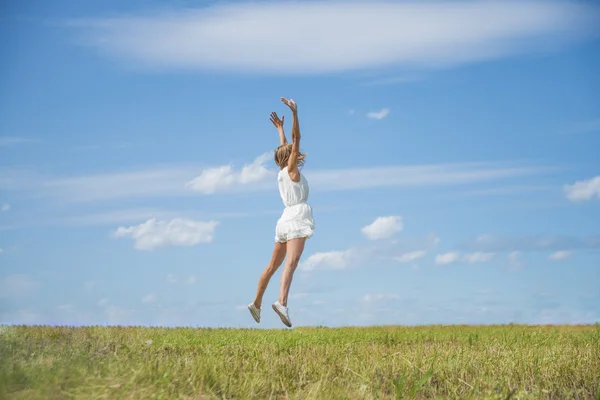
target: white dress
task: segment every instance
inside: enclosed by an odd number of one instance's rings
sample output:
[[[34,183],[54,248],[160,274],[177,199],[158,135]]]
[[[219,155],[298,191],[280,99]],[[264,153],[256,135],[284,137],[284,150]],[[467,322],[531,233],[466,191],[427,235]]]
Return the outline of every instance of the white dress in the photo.
[[[284,243],[291,239],[304,237],[309,238],[312,236],[315,226],[311,206],[306,203],[309,193],[309,187],[306,178],[300,173],[301,178],[299,182],[295,182],[290,178],[287,166],[279,171],[278,176],[278,183],[280,195],[283,201],[285,208],[276,226],[275,241]]]

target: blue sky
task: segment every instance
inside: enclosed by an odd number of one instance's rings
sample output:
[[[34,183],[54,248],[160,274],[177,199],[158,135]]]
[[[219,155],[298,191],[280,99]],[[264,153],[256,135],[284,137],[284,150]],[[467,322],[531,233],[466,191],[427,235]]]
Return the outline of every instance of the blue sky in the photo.
[[[508,1],[355,2],[257,2],[129,1],[82,2],[61,0],[51,3],[36,1],[4,7],[1,18],[0,125],[0,324],[98,324],[280,328],[279,318],[266,307],[261,325],[256,325],[245,307],[254,297],[258,278],[271,256],[275,224],[283,206],[277,192],[272,152],[278,143],[277,132],[268,120],[272,110],[286,116],[289,136],[292,118],[278,98],[291,97],[298,103],[308,177],[316,226],[293,282],[289,306],[293,324],[330,326],[387,324],[600,323],[600,125],[600,9],[594,2]],[[266,306],[278,297],[280,272],[276,273],[265,295]]]

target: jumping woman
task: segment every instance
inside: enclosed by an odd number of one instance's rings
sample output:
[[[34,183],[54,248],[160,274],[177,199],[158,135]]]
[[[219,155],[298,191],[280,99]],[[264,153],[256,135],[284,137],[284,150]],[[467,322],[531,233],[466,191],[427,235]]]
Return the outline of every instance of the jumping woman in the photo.
[[[314,223],[311,206],[307,204],[309,192],[308,182],[299,170],[299,166],[304,164],[305,154],[300,153],[300,131],[298,117],[297,104],[292,100],[281,98],[282,102],[290,108],[293,116],[292,133],[292,144],[288,143],[283,129],[284,117],[280,119],[275,112],[271,113],[271,121],[279,132],[280,146],[275,149],[274,160],[280,170],[277,177],[279,190],[285,208],[276,226],[275,233],[275,244],[271,259],[268,265],[261,274],[255,300],[247,306],[256,323],[260,322],[261,307],[264,293],[271,278],[286,258],[286,263],[282,274],[279,299],[272,306],[273,310],[278,314],[282,322],[288,327],[292,326],[287,305],[289,291],[293,275],[303,252],[306,239],[312,236],[314,229]]]

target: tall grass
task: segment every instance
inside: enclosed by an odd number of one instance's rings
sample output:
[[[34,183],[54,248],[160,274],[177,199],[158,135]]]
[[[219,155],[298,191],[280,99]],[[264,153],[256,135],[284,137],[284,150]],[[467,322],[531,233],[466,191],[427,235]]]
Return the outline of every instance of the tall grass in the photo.
[[[215,329],[118,327],[85,327],[81,328],[34,326],[0,327],[0,396],[11,399],[350,399],[448,398],[453,399],[483,398],[490,399],[600,399],[600,326],[509,326],[454,326],[338,328],[299,328],[288,330]]]

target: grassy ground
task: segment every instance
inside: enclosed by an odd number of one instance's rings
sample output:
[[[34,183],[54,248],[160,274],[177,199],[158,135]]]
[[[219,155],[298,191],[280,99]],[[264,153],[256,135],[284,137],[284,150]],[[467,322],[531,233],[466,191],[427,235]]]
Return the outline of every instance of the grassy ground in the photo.
[[[233,399],[328,399],[465,398],[516,399],[561,398],[600,399],[600,325],[586,326],[412,327],[324,328],[298,328],[291,330],[177,329],[129,327],[0,327],[0,398],[15,399]]]

